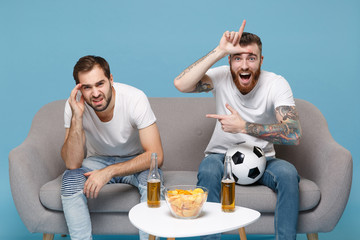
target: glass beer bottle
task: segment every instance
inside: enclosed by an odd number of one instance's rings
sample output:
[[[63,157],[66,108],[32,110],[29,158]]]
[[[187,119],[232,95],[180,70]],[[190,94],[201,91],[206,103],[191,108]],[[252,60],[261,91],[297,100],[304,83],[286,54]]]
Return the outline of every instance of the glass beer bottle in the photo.
[[[224,168],[224,174],[221,183],[221,199],[222,211],[225,212],[231,212],[235,211],[235,181],[232,174],[231,159],[230,155],[225,157]]]
[[[160,192],[161,184],[160,175],[158,170],[157,155],[156,153],[152,153],[149,173],[147,181],[147,206],[153,208],[160,207]]]

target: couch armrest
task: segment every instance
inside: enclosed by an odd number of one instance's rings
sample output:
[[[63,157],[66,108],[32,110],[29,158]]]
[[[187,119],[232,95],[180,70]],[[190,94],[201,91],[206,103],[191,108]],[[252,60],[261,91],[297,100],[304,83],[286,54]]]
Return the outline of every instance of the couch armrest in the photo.
[[[65,102],[63,100],[50,103],[41,108],[34,118],[32,124],[29,134],[23,143],[11,151],[9,155],[9,173],[11,190],[14,202],[18,212],[22,220],[30,232],[35,232],[43,214],[47,211],[42,205],[39,199],[39,194],[41,186],[59,176],[65,169],[65,165],[62,160],[60,155],[60,151],[63,141],[65,131],[63,127],[63,107]]]
[[[341,216],[346,206],[349,196],[351,188],[353,166],[351,153],[336,142],[330,134],[326,120],[322,114],[315,106],[308,102],[297,98],[296,103],[300,117],[300,121],[303,132],[302,138],[298,146],[276,146],[277,155],[281,158],[288,160],[294,164],[301,176],[313,181],[317,184],[321,192],[321,199],[319,204],[313,212],[318,220],[314,224],[314,228],[320,229],[324,232],[329,232],[335,227]]]

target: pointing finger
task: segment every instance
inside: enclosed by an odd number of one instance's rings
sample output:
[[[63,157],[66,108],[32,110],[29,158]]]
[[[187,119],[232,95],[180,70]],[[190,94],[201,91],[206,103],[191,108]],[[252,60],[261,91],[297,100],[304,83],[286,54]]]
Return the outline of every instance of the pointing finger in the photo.
[[[246,24],[246,20],[243,20],[242,24],[239,30],[239,35],[241,36],[244,30]]]
[[[223,115],[213,114],[207,114],[206,117],[208,118],[212,118],[219,119],[220,120],[224,118],[224,116]]]

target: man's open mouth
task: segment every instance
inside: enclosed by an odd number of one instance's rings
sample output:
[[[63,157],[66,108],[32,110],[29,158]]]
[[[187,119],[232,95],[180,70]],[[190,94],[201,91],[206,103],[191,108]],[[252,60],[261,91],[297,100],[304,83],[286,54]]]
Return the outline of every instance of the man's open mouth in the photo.
[[[251,75],[251,73],[240,73],[239,75],[242,80],[247,81],[250,79]]]

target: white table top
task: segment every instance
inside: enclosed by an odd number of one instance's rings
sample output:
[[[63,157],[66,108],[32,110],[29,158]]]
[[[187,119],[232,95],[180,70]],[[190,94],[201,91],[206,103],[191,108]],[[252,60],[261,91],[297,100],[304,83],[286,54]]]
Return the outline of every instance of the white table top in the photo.
[[[161,206],[158,208],[147,208],[147,202],[139,203],[130,210],[129,215],[130,222],[136,227],[141,230],[155,236],[167,238],[189,237],[213,234],[225,232],[240,228],[250,224],[257,220],[260,216],[260,212],[247,208],[236,206],[235,211],[231,213],[226,213],[222,212],[220,203],[206,202],[203,207],[202,212],[198,218],[194,219],[179,219],[174,217],[171,213],[165,201],[161,201]]]

